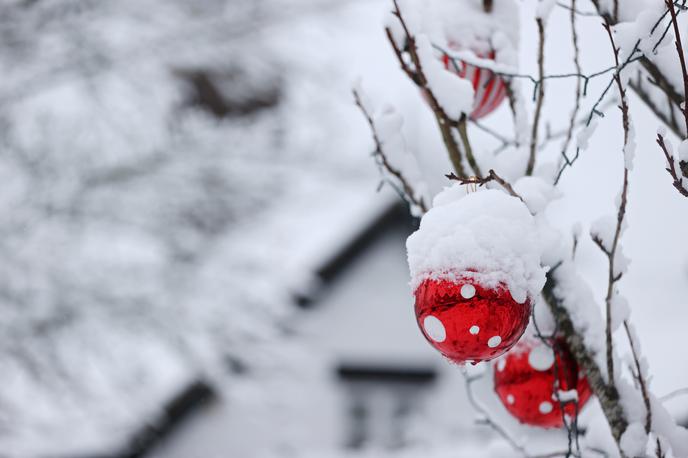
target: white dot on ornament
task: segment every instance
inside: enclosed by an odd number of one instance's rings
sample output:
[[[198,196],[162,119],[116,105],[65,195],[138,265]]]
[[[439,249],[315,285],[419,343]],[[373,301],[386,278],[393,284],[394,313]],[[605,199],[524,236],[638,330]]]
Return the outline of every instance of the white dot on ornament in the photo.
[[[474,335],[478,334],[480,330],[479,326],[475,325],[473,325],[469,330],[470,334]]]
[[[514,404],[515,400],[514,396],[510,394],[508,395],[507,396],[507,400],[508,404]]]
[[[521,304],[525,303],[527,298],[527,294],[526,290],[510,287],[509,291],[512,297],[517,303]]]
[[[551,402],[545,401],[546,402],[542,402],[539,406],[539,409],[540,413],[545,414],[552,412],[553,408],[553,406]]]
[[[492,336],[488,341],[488,347],[493,348],[497,347],[501,342],[502,340],[500,336]]]
[[[433,340],[440,343],[446,340],[446,331],[444,326],[440,320],[434,316],[430,315],[425,318],[423,322],[423,326],[428,336]]]
[[[474,286],[470,284],[466,284],[462,286],[461,291],[461,296],[465,299],[470,299],[474,297],[476,292],[476,290]]]
[[[547,371],[553,366],[554,362],[554,354],[553,350],[546,345],[542,344],[537,346],[531,350],[528,356],[528,362],[532,368],[538,371]]]
[[[497,370],[501,372],[502,371],[505,369],[506,363],[506,359],[502,358],[497,363]]]

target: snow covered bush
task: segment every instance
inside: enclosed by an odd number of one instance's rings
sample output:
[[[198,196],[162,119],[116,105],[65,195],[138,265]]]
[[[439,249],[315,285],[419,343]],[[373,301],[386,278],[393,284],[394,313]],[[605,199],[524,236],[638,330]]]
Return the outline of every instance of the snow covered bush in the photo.
[[[509,411],[522,413],[529,423],[564,427],[569,440],[551,453],[539,454],[493,419],[478,401],[474,403],[481,421],[491,426],[522,456],[553,456],[688,457],[688,431],[673,419],[652,388],[652,373],[632,321],[633,297],[626,298],[623,280],[631,267],[623,245],[633,178],[652,171],[633,172],[637,146],[648,137],[657,141],[654,153],[664,156],[676,199],[688,195],[686,140],[688,133],[688,74],[681,32],[688,23],[684,2],[631,0],[554,1],[478,0],[392,0],[386,35],[400,67],[421,94],[419,103],[434,116],[442,148],[430,136],[404,140],[410,134],[398,112],[394,124],[382,123],[383,113],[395,112],[394,108],[377,109],[375,98],[358,85],[353,93],[374,134],[375,154],[385,179],[406,199],[413,214],[421,217],[419,230],[408,239],[407,248],[419,325],[427,340],[449,359],[459,363],[489,361],[509,350],[523,332],[501,349],[501,333],[519,319],[513,308],[526,301],[534,307],[526,339],[539,339],[546,355],[527,360],[533,371],[518,371],[519,380],[553,370],[541,407],[519,411],[520,396],[534,396],[528,389],[498,390]],[[571,169],[599,153],[595,138],[601,136],[621,139],[613,169],[604,169],[604,179],[617,183],[618,196],[598,196],[615,204],[612,212],[591,223],[589,238],[582,235],[580,226],[554,218],[557,201],[590,183],[570,181]],[[575,257],[581,243],[597,246],[605,266],[603,302],[582,274]],[[398,160],[409,155],[407,144],[415,145],[417,162],[437,161],[454,185],[438,194],[437,178],[423,173],[413,160]],[[597,401],[583,428],[578,425],[580,408],[589,388]],[[643,104],[654,116],[655,127],[634,121],[634,103]],[[598,24],[594,41],[579,34],[582,20]],[[546,106],[548,99],[564,100],[562,94],[570,94],[571,110]],[[494,363],[498,374],[517,359],[507,353]],[[551,26],[552,15],[568,18],[569,30]],[[588,71],[587,56],[601,57],[602,66]],[[557,364],[572,368],[573,381],[559,374]],[[482,317],[504,316],[504,323],[486,325]],[[508,303],[488,290],[495,287],[513,302]],[[577,377],[583,377],[586,394],[577,392]],[[469,388],[476,377],[464,368]],[[554,410],[560,418],[544,421]]]

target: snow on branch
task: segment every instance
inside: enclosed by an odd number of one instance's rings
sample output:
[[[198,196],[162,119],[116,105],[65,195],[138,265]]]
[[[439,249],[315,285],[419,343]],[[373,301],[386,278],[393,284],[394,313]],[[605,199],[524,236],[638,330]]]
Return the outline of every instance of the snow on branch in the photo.
[[[439,127],[450,159],[457,175],[464,177],[468,177],[462,161],[462,153],[454,136],[452,128],[457,128],[461,138],[463,148],[466,158],[474,173],[480,175],[480,170],[474,156],[466,131],[467,112],[470,111],[473,98],[473,89],[470,83],[453,75],[444,69],[436,60],[432,54],[432,46],[428,38],[423,35],[417,37],[411,31],[402,13],[397,0],[393,0],[394,4],[393,15],[397,18],[402,29],[405,43],[398,44],[391,28],[386,27],[386,34],[402,69],[407,75],[423,92],[427,97],[428,102],[434,113]],[[405,58],[405,53],[411,58],[409,63]]]
[[[354,89],[353,93],[356,105],[358,106],[364,115],[371,131],[375,145],[375,149],[374,154],[379,161],[382,169],[400,185],[398,187],[394,181],[390,181],[391,185],[398,191],[402,198],[408,202],[412,209],[413,215],[421,215],[427,212],[428,208],[422,196],[422,193],[415,189],[410,180],[405,177],[401,170],[392,165],[388,157],[385,147],[388,143],[388,139],[382,136],[379,131],[379,127],[370,110],[365,102],[360,89]]]
[[[656,140],[667,160],[668,165],[666,169],[673,179],[673,185],[683,196],[688,197],[688,190],[684,182],[683,178],[688,176],[688,156],[685,140],[679,147],[679,162],[671,152],[669,144],[666,142],[662,133],[658,133]],[[682,110],[685,124],[685,131],[688,136],[688,71],[675,6],[671,0],[665,0],[666,7],[671,19],[670,23],[673,28],[675,37],[675,45],[678,57],[681,67],[681,72],[684,94],[682,103],[679,105]]]
[[[656,141],[664,154],[667,161],[667,165],[666,169],[673,179],[673,185],[683,196],[688,197],[688,189],[684,183],[684,177],[688,175],[688,163],[686,160],[680,161],[677,167],[677,161],[672,151],[671,144],[665,141],[664,134],[661,132],[657,134],[657,139]],[[678,174],[682,173],[683,177]],[[683,146],[684,142],[680,145]]]

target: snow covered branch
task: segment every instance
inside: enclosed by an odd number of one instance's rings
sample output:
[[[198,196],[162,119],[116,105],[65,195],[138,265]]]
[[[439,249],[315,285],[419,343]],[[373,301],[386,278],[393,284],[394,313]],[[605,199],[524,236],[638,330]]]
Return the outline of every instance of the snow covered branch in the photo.
[[[476,174],[480,174],[465,130],[466,114],[471,105],[464,107],[465,101],[471,102],[472,98],[465,94],[466,90],[458,86],[457,82],[463,82],[444,71],[434,59],[432,55],[431,45],[425,36],[421,37],[420,47],[417,37],[412,33],[403,16],[397,0],[394,0],[394,15],[398,20],[404,33],[405,47],[398,44],[390,27],[386,29],[387,36],[401,67],[407,75],[425,94],[434,113],[444,142],[455,172],[462,177],[468,177],[463,164],[461,151],[456,141],[452,128],[458,128],[461,137],[467,160]],[[410,57],[412,66],[404,59],[405,50]],[[427,70],[423,65],[430,66]]]
[[[363,114],[370,128],[375,145],[374,155],[378,158],[384,170],[397,181],[401,188],[400,191],[401,196],[413,207],[418,209],[417,213],[422,214],[427,212],[428,208],[420,192],[418,192],[400,170],[392,165],[385,151],[385,141],[380,135],[373,116],[367,107],[359,90],[354,89],[353,93],[356,104]]]
[[[554,318],[558,330],[562,335],[580,367],[585,371],[587,379],[598,400],[610,427],[613,436],[618,445],[624,432],[628,426],[623,409],[619,401],[620,399],[619,393],[615,385],[607,382],[593,352],[588,348],[584,335],[574,323],[565,299],[567,291],[563,284],[575,284],[581,281],[574,272],[568,261],[563,261],[560,265],[548,273],[548,280],[543,290],[543,296]]]
[[[675,36],[675,45],[677,52],[679,61],[681,65],[681,72],[683,83],[683,90],[684,90],[682,107],[686,128],[686,133],[688,136],[688,105],[685,100],[688,96],[688,71],[686,65],[686,61],[676,11],[674,3],[672,0],[665,0],[666,7],[670,14],[672,27],[673,27]]]
[[[663,134],[658,132],[656,141],[664,154],[667,161],[667,165],[666,169],[673,179],[673,185],[683,196],[688,197],[688,189],[684,183],[684,177],[688,176],[688,162],[684,161],[679,162],[677,167],[677,161],[671,149],[670,144],[666,142]],[[681,173],[683,177],[679,175]]]
[[[677,160],[672,153],[668,144],[665,140],[662,133],[658,133],[656,140],[662,151],[667,161],[667,165],[666,169],[673,179],[673,185],[683,196],[688,197],[688,189],[683,179],[688,179],[688,155],[684,154],[686,148],[684,139],[679,148],[679,159]],[[675,46],[680,64],[684,95],[683,100],[679,105],[682,110],[685,126],[685,132],[688,136],[688,72],[686,64],[686,60],[676,12],[675,5],[672,0],[664,0],[671,19],[670,23],[673,28],[675,37]],[[682,136],[678,129],[673,129],[681,138]],[[667,123],[671,127],[675,122],[675,118],[673,123]],[[673,110],[670,106],[671,113],[673,116]]]

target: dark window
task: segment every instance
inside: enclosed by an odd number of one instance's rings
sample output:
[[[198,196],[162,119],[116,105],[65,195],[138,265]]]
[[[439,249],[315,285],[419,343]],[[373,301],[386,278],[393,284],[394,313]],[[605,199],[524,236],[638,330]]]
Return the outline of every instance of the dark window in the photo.
[[[337,375],[346,392],[346,434],[345,445],[349,448],[360,448],[370,445],[394,449],[404,446],[407,441],[406,433],[408,421],[414,411],[420,407],[424,392],[436,381],[437,373],[433,368],[401,366],[379,366],[348,364],[342,364],[337,369]]]

